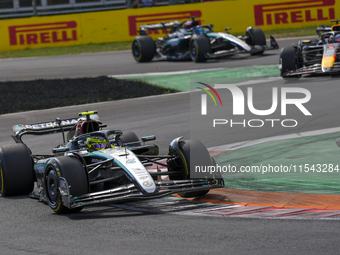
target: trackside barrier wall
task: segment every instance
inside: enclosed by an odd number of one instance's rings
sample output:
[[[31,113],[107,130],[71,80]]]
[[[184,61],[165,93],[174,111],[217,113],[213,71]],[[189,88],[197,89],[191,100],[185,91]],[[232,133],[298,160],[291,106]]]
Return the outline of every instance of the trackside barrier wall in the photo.
[[[308,0],[298,1],[276,0],[258,0],[254,1],[244,0],[236,0],[232,1],[220,1],[146,8],[117,10],[63,15],[0,20],[0,30],[1,34],[0,51],[7,51],[34,48],[54,47],[96,43],[103,43],[125,41],[132,41],[137,34],[140,25],[153,23],[166,22],[175,20],[182,21],[186,20],[191,16],[197,16],[197,20],[202,24],[214,24],[214,31],[223,31],[227,27],[231,27],[231,33],[244,33],[247,26],[259,27],[265,30],[289,28],[299,28],[324,24],[330,25],[330,20],[340,18],[340,0]],[[153,31],[150,35],[155,38],[164,36],[167,31]]]

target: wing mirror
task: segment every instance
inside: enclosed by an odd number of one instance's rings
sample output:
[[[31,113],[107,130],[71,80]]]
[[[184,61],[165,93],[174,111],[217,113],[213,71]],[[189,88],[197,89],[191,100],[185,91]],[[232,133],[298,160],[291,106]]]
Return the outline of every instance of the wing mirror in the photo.
[[[52,151],[54,154],[68,152],[69,150],[69,148],[67,147],[60,147],[56,148],[53,148]]]
[[[152,136],[146,136],[141,138],[141,139],[144,143],[148,141],[156,140],[156,136],[154,135],[150,135]]]

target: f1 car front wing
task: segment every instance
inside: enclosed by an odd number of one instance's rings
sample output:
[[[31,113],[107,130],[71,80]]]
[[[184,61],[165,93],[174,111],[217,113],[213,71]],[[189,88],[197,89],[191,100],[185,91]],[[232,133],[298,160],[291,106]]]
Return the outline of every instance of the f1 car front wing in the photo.
[[[224,181],[215,179],[215,180],[192,179],[186,180],[167,180],[155,181],[157,189],[154,193],[150,193],[144,194],[132,183],[120,186],[113,189],[92,193],[82,195],[77,197],[73,197],[69,195],[69,190],[67,182],[64,178],[61,178],[61,182],[66,182],[59,187],[63,203],[67,208],[73,208],[85,206],[102,203],[117,202],[136,200],[141,200],[159,198],[175,193],[192,192],[201,191],[224,187]]]
[[[306,74],[311,74],[332,73],[339,73],[340,71],[340,62],[335,62],[333,67],[331,70],[331,71],[324,72],[322,69],[321,64],[316,64],[309,66],[300,68],[296,70],[290,71],[286,73],[285,72],[285,76],[296,76]]]

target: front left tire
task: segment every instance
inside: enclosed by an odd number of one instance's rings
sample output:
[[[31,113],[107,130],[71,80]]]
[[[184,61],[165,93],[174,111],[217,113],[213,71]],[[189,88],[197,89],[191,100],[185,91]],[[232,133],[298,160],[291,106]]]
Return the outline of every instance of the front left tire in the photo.
[[[257,45],[262,46],[265,48],[266,46],[266,38],[264,33],[262,29],[260,28],[248,28],[246,31],[246,35],[247,37],[246,42],[248,45],[255,46]],[[263,50],[252,53],[251,55],[259,55],[263,54],[264,50],[263,48]]]
[[[79,207],[71,209],[65,206],[62,201],[62,196],[60,192],[61,183],[59,177],[65,178],[69,186],[70,196],[75,197],[84,194],[88,193],[88,181],[86,173],[84,168],[81,162],[77,158],[71,157],[62,156],[62,157],[53,158],[46,166],[44,174],[44,190],[47,202],[50,207],[55,213],[59,214],[79,212],[84,207]]]

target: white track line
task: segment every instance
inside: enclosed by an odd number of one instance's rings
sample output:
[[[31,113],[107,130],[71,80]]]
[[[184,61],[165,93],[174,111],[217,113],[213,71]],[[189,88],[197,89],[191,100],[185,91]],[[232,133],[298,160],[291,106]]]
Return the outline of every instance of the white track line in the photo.
[[[144,73],[131,74],[117,75],[110,75],[107,77],[114,78],[118,77],[135,76],[144,76],[161,75],[165,75],[182,74],[186,74],[200,72],[207,71],[211,71],[222,70],[226,68],[215,68],[213,69],[204,69],[190,70],[180,71],[166,72],[162,72]]]

